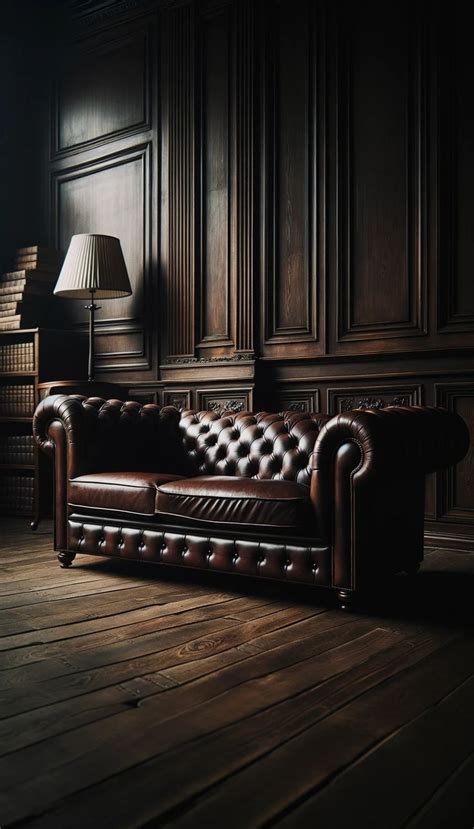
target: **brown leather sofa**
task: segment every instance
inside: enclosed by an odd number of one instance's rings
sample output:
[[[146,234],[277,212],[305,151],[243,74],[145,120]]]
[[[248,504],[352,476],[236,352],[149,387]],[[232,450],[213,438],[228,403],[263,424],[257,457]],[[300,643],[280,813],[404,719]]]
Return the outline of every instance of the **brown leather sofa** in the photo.
[[[463,420],[453,412],[427,407],[390,407],[382,410],[345,412],[336,416],[300,413],[223,413],[186,411],[132,402],[59,395],[42,400],[34,415],[34,433],[41,448],[55,457],[55,548],[62,566],[69,566],[77,553],[110,556],[257,576],[335,589],[343,606],[349,606],[356,591],[366,591],[393,572],[416,571],[423,556],[425,474],[458,462],[466,453],[470,439]]]

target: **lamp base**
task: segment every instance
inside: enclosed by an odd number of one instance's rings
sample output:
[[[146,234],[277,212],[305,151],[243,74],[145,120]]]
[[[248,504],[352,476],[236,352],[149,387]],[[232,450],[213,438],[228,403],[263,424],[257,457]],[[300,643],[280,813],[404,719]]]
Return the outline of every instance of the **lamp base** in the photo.
[[[95,312],[102,307],[95,304],[93,296],[94,291],[91,291],[91,303],[84,307],[90,312],[89,323],[89,348],[88,371],[88,382],[94,382],[94,377],[95,351],[94,334]]]

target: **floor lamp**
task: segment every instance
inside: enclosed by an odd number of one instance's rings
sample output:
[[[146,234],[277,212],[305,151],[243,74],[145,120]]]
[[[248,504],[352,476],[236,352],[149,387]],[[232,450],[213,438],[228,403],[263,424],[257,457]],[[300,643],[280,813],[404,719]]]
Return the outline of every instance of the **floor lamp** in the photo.
[[[88,379],[90,383],[94,380],[94,329],[95,311],[101,307],[95,304],[95,299],[107,299],[118,298],[130,295],[132,291],[119,239],[111,236],[95,234],[79,234],[72,237],[59,277],[54,290],[54,295],[78,299],[89,299],[90,303],[84,307],[90,312],[89,325],[89,346]]]

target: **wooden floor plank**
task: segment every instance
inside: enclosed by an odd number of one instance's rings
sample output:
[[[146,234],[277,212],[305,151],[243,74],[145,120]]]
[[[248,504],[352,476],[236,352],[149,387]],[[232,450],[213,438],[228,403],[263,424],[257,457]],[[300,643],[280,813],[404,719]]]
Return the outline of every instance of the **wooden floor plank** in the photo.
[[[466,759],[437,789],[430,798],[425,801],[405,825],[407,829],[445,829],[445,827],[467,827],[471,828],[474,824],[474,751]]]
[[[246,613],[254,618],[258,618],[279,609],[274,602],[254,607],[253,601],[244,598],[234,599],[225,594],[216,593],[179,600],[172,599],[164,605],[157,605],[91,622],[82,622],[62,628],[51,628],[37,632],[5,637],[0,640],[0,651],[4,651],[0,664],[0,671],[23,666],[55,657],[68,655],[77,651],[88,650],[128,639],[133,639],[166,627],[186,625],[193,620],[189,613],[194,610],[202,619],[207,614],[225,616],[234,621],[233,611],[238,608],[247,608]]]
[[[171,717],[163,712],[163,701],[159,698],[153,706],[153,699],[145,701],[144,706],[102,720],[99,735],[95,726],[87,726],[67,735],[49,740],[0,760],[0,778],[10,791],[5,799],[0,799],[0,812],[7,821],[22,818],[25,801],[34,800],[39,808],[45,808],[56,799],[59,786],[63,796],[130,766],[154,756],[160,747],[162,754],[214,731],[232,724],[236,720],[261,710],[293,694],[293,685],[290,674],[296,674],[302,680],[303,675],[297,666],[284,671],[279,683],[270,685],[268,675],[246,684],[245,689],[240,683],[234,691],[235,706],[229,706],[228,694],[224,693],[182,712],[172,699],[169,703]],[[341,661],[334,666],[321,667],[318,673],[320,682],[341,671]],[[118,755],[115,747],[118,733],[128,733],[126,754]],[[359,662],[368,645],[367,641],[361,642],[360,637],[353,651],[353,662]],[[392,633],[378,637],[378,646],[382,649],[395,638]],[[77,774],[76,779],[69,779],[67,771],[73,761]],[[32,781],[30,772],[33,767],[42,769],[41,774]],[[303,680],[305,684],[314,680],[315,667],[313,677]],[[171,689],[166,695],[185,689]]]
[[[273,670],[300,663],[354,637],[354,629],[333,620],[325,624],[328,614],[321,618],[308,620],[283,627],[272,633],[264,634],[254,641],[267,641],[265,656],[259,656],[260,650],[248,650],[240,645],[203,658],[187,661],[180,665],[127,680],[99,691],[84,694],[72,704],[69,700],[42,708],[40,718],[35,710],[0,721],[0,745],[2,754],[98,719],[115,714],[169,688],[192,683],[186,690],[160,703],[162,715],[171,708],[185,711],[204,699],[227,692],[247,679],[271,673]],[[201,682],[195,682],[204,677],[211,679]]]
[[[354,701],[330,714],[315,725],[304,730],[302,734],[278,747],[255,765],[251,765],[230,777],[213,791],[193,803],[180,818],[174,816],[173,827],[209,826],[256,827],[272,822],[293,803],[297,804],[309,791],[328,782],[339,768],[346,767],[380,740],[388,736],[404,722],[417,716],[427,707],[438,702],[470,674],[474,665],[474,653],[463,641],[449,645],[449,654],[437,652],[405,672],[366,692]],[[262,780],[284,780],[286,785],[276,789],[260,785]],[[439,669],[441,664],[446,665],[449,672],[440,676]],[[331,698],[331,706],[335,704],[336,694]]]
[[[122,627],[176,613],[184,612],[189,609],[205,606],[222,600],[223,596],[229,598],[227,594],[221,594],[205,593],[190,597],[187,593],[180,592],[172,594],[167,602],[161,602],[133,610],[128,609],[121,613],[85,621],[32,630],[22,633],[8,635],[0,638],[0,651],[11,651],[15,655],[20,656],[22,650],[34,645],[41,649],[51,642],[51,651],[47,646],[43,653],[53,656],[55,643],[63,643],[66,648],[68,640],[104,631],[117,630],[118,635]],[[262,605],[266,608],[270,605],[264,601],[254,612],[261,611]],[[6,665],[5,657],[2,657],[2,664]],[[269,603],[276,609],[273,603]]]
[[[103,826],[115,829],[157,821],[157,826],[165,825],[167,817],[184,802],[192,804],[199,793],[270,751],[282,742],[306,730],[307,726],[327,716],[333,693],[339,690],[339,705],[358,696],[362,690],[372,687],[417,661],[437,644],[426,642],[407,652],[407,642],[398,642],[388,648],[384,640],[374,641],[372,649],[365,649],[366,659],[360,659],[359,644],[348,646],[344,658],[352,651],[353,662],[346,661],[347,670],[299,695],[295,704],[294,698],[290,698],[275,706],[269,706],[260,712],[221,731],[213,732],[198,740],[107,779],[103,783],[90,787],[67,799],[40,821],[37,826],[61,827],[67,815],[71,828],[81,826],[87,814],[93,813],[100,803],[107,802],[110,810],[103,818]],[[222,816],[213,824],[211,815],[203,825],[195,822],[194,826],[221,825]],[[173,782],[173,776],[179,768],[179,788]],[[145,782],[154,779],[153,788]],[[266,785],[271,789],[275,783],[269,781]]]
[[[0,826],[18,824],[49,829],[91,825],[121,829],[132,827],[237,827],[355,825],[418,829],[449,825],[450,829],[463,829],[473,807],[469,783],[474,768],[472,700],[474,677],[472,616],[466,602],[474,574],[474,555],[431,549],[420,575],[410,583],[402,579],[365,614],[346,614],[320,602],[325,598],[316,591],[228,577],[81,555],[70,570],[59,569],[53,553],[49,525],[33,536],[25,523],[14,522],[3,528],[0,545]],[[386,806],[389,820],[380,818]]]
[[[181,629],[170,632],[162,632],[159,645],[155,646],[152,653],[129,660],[116,663],[105,667],[68,674],[40,682],[27,689],[24,685],[5,690],[0,693],[0,719],[38,707],[66,699],[70,699],[97,689],[129,680],[134,677],[165,669],[184,662],[200,659],[204,653],[216,653],[230,649],[253,639],[261,633],[282,627],[307,616],[307,609],[290,608],[238,626],[231,620],[224,622],[215,621],[202,623],[193,638],[192,633]],[[213,631],[206,634],[205,629]]]
[[[471,677],[429,709],[391,734],[361,758],[334,777],[329,785],[309,798],[282,821],[275,823],[282,828],[299,827],[307,829],[314,826],[315,820],[324,826],[337,811],[340,822],[376,829],[382,825],[387,829],[395,829],[406,824],[415,813],[420,802],[432,798],[440,786],[456,772],[471,756],[474,744],[474,679]],[[398,786],[394,791],[393,782],[396,777]]]

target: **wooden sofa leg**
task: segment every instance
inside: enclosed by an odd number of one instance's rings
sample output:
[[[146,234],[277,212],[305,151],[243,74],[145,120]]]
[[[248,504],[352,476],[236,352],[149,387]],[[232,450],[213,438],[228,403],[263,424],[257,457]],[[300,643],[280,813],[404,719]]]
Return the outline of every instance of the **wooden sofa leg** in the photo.
[[[353,610],[354,598],[355,600],[354,591],[342,589],[337,591],[337,597],[339,601],[341,609],[349,612]]]
[[[75,553],[66,551],[59,552],[57,557],[61,567],[66,568],[70,567],[76,555]]]

